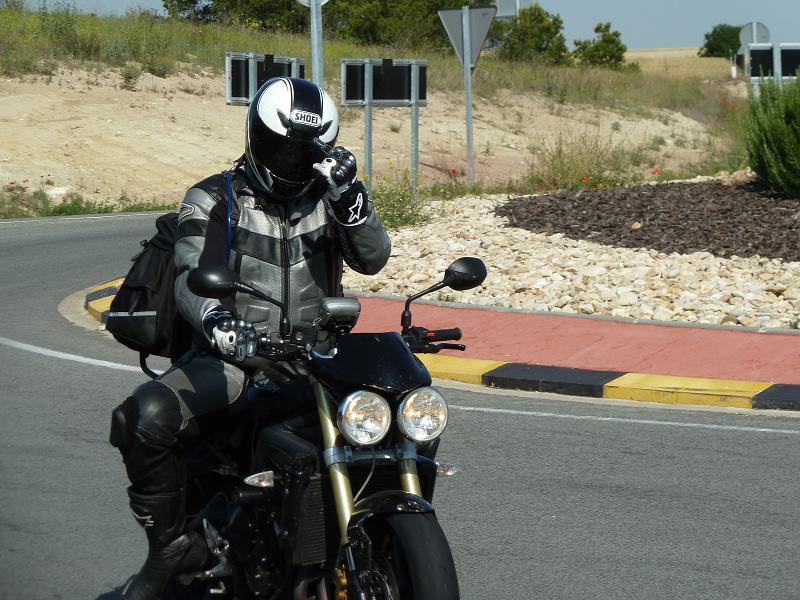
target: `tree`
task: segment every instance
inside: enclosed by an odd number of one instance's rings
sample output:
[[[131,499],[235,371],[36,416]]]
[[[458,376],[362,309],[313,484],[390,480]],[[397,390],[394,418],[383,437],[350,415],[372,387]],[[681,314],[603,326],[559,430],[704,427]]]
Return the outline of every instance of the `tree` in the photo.
[[[698,52],[699,56],[729,58],[732,54],[736,54],[740,46],[739,34],[741,27],[727,24],[719,24],[714,26],[712,30],[704,35],[705,40],[703,45]]]
[[[211,7],[210,2],[203,0],[163,0],[164,7],[169,17],[178,18],[184,18],[192,20],[207,20],[210,16]]]
[[[498,40],[498,54],[500,58],[513,61],[540,60],[546,63],[556,65],[570,64],[570,57],[562,31],[564,23],[558,14],[551,14],[541,7],[538,2],[529,8],[520,10],[517,17],[506,26],[501,27],[496,35],[501,36]]]
[[[596,36],[593,40],[574,40],[575,48],[573,55],[580,65],[619,69],[625,66],[625,53],[628,47],[622,42],[620,31],[611,31],[611,22],[598,23],[594,29]]]
[[[326,30],[340,37],[364,43],[383,45],[402,48],[446,48],[449,44],[446,34],[437,14],[437,10],[476,4],[475,0],[396,0],[389,2],[382,0],[337,0],[326,5],[323,21]]]

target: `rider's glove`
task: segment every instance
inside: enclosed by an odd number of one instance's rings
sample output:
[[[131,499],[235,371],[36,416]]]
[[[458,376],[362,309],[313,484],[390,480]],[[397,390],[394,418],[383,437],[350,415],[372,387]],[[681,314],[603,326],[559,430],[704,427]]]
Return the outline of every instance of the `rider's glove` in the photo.
[[[222,309],[216,309],[209,312],[203,320],[203,327],[212,344],[223,358],[231,359],[238,362],[242,362],[247,358],[254,356],[257,344],[257,335],[253,326],[248,322],[234,317],[229,311]]]
[[[334,216],[339,223],[349,226],[361,224],[365,219],[367,210],[367,195],[366,190],[362,183],[356,180],[357,168],[356,160],[353,154],[341,146],[333,148],[332,156],[312,165],[329,184],[324,197]]]

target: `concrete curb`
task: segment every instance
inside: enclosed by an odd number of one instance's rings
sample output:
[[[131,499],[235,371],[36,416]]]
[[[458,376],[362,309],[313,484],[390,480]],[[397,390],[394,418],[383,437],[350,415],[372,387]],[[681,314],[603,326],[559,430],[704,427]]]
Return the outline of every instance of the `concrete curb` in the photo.
[[[800,410],[800,385],[766,382],[658,375],[613,371],[592,370],[448,356],[435,354],[418,355],[433,377],[503,389],[543,392],[598,398],[620,399],[673,404],[685,404],[757,409]],[[90,316],[100,322],[105,322],[111,302],[123,280],[119,278],[91,287],[86,296],[85,307]]]

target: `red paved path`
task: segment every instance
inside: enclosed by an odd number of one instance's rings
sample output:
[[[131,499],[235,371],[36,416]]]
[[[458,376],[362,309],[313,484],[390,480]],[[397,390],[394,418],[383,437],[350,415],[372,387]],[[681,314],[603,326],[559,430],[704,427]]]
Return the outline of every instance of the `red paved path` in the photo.
[[[800,384],[800,335],[628,323],[553,315],[544,315],[420,304],[412,304],[414,324],[432,328],[460,327],[464,335],[462,341],[468,346],[465,352],[447,352],[448,355],[505,361],[602,370]],[[402,301],[362,297],[362,314],[356,331],[395,331],[399,328]]]

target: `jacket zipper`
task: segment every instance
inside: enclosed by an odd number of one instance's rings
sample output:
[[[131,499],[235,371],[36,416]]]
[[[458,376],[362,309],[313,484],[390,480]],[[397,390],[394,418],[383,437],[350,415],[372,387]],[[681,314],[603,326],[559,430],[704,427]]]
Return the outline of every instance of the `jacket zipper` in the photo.
[[[285,212],[282,210],[281,219],[281,240],[282,262],[282,301],[285,307],[287,319],[289,316],[290,307],[289,302],[289,254],[288,231],[288,220],[285,216]]]

